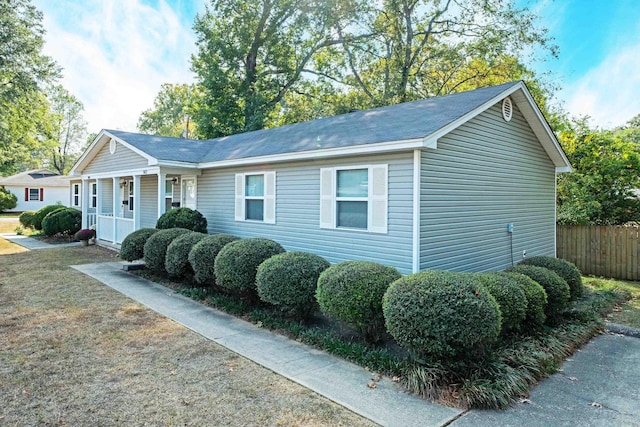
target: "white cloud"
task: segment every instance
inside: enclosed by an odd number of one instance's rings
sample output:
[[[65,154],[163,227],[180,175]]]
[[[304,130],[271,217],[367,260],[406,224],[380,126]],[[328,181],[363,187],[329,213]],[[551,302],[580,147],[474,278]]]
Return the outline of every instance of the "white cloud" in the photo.
[[[62,84],[83,102],[89,131],[96,132],[103,128],[114,128],[135,132],[137,121],[141,112],[150,107],[162,83],[185,83],[193,80],[189,62],[190,56],[195,50],[195,37],[191,28],[193,17],[184,17],[164,0],[159,0],[156,7],[145,4],[144,0],[94,0],[79,2],[72,0],[60,0],[53,2],[46,0],[35,0],[35,4],[45,15],[44,24],[47,31],[45,53],[53,58],[64,68]]]
[[[609,54],[602,62],[591,69],[582,77],[576,81],[567,85],[560,95],[566,102],[566,107],[571,114],[575,116],[589,115],[592,119],[592,123],[603,128],[610,128],[624,124],[635,115],[640,114],[640,75],[637,71],[640,67],[640,43],[619,48]]]

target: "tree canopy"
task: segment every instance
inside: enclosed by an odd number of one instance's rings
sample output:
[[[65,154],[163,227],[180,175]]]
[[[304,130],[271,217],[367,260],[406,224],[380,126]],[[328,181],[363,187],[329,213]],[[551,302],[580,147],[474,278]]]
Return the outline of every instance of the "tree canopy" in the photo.
[[[55,145],[52,150],[50,162],[54,169],[61,174],[66,174],[69,170],[86,145],[87,135],[86,123],[82,115],[84,107],[80,101],[59,84],[48,89],[48,99],[50,103],[50,119],[52,127],[52,134]]]

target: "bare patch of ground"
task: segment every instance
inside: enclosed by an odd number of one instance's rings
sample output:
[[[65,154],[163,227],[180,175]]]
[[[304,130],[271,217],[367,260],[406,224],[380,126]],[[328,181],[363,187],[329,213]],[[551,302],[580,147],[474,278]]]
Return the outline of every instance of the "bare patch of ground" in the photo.
[[[116,254],[95,246],[32,251],[0,257],[0,375],[0,425],[258,425],[291,426],[344,425],[374,425],[340,406],[229,351],[142,306],[72,269],[68,265],[113,260]]]

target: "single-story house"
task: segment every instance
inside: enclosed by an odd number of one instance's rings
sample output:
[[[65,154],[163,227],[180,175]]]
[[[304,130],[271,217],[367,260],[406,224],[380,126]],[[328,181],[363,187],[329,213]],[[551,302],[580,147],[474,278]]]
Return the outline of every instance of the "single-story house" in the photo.
[[[50,170],[46,169],[37,169],[20,173],[10,176],[0,178],[0,185],[17,197],[17,206],[13,209],[7,210],[11,212],[35,211],[45,206],[60,203],[66,206],[70,206],[70,184],[68,178]]]
[[[371,260],[395,267],[404,273],[436,268],[456,271],[487,271],[505,268],[526,255],[555,255],[555,190],[557,173],[571,171],[571,165],[525,84],[520,81],[476,90],[208,140],[185,140],[103,129],[71,169],[72,185],[81,185],[84,226],[96,223],[98,240],[119,244],[132,230],[154,226],[158,217],[173,206],[185,206],[199,210],[208,220],[208,233],[228,233],[243,237],[273,238],[288,250],[311,251],[334,263],[344,260]]]

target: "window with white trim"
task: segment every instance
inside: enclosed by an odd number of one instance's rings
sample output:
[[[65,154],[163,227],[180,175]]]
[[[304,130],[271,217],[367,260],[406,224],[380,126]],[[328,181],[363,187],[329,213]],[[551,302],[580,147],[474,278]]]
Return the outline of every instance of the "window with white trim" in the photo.
[[[320,191],[321,195],[320,206],[320,228],[339,229],[348,229],[380,233],[387,233],[388,201],[388,164],[326,168],[321,168],[320,173]]]
[[[276,172],[271,172],[247,173],[240,173],[235,175],[235,221],[254,221],[275,224],[275,209]]]
[[[81,203],[80,188],[81,188],[79,183],[74,183],[72,187],[72,206],[75,207],[80,207]]]
[[[28,201],[41,201],[41,190],[38,188],[29,188],[28,191]]]
[[[93,208],[97,208],[97,184],[98,183],[94,182],[92,183],[91,184],[91,207]]]
[[[128,181],[128,210],[133,212],[134,208],[134,182],[135,181],[132,180]]]

